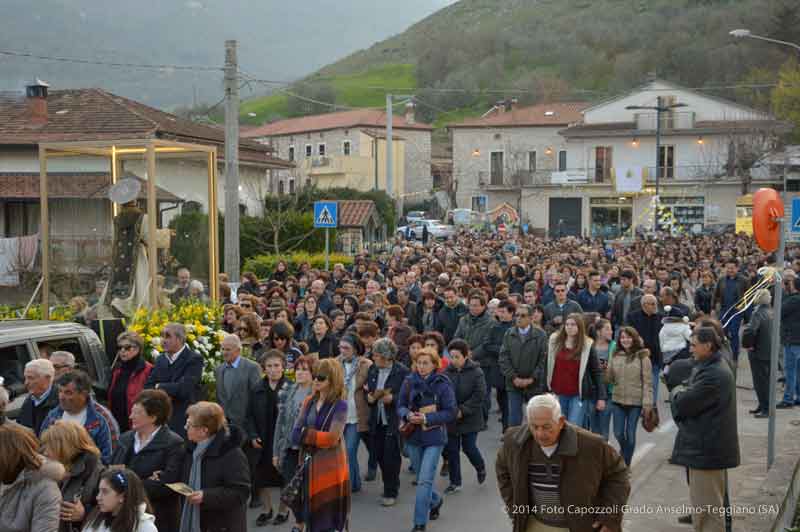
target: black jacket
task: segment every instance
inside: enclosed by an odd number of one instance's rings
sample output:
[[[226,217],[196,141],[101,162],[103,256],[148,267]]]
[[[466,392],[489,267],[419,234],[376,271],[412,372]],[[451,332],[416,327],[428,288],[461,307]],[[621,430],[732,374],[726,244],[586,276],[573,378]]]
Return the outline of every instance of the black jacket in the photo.
[[[696,469],[723,469],[737,467],[740,463],[740,456],[737,423],[735,380],[730,367],[718,352],[706,360],[697,362],[686,385],[680,385],[673,389],[670,395],[672,415],[679,428],[672,455],[672,463]]]
[[[149,443],[138,454],[134,454],[134,431],[128,431],[121,436],[111,460],[111,465],[124,465],[142,479],[147,496],[152,506],[156,527],[160,530],[176,530],[180,527],[181,496],[165,485],[181,481],[182,468],[185,451],[184,442],[181,437],[166,426],[162,426]],[[158,482],[150,478],[156,470],[160,472]]]
[[[49,394],[45,400],[37,406],[34,406],[33,400],[30,394],[26,397],[23,403],[18,418],[15,420],[22,425],[32,429],[36,433],[37,437],[40,435],[40,430],[43,423],[48,414],[51,410],[59,405],[58,396],[58,391],[54,383]]]
[[[700,285],[695,292],[694,304],[697,311],[700,311],[709,316],[713,308],[712,304],[713,300],[713,287],[705,287],[704,285]]]
[[[483,372],[479,366],[470,359],[466,359],[463,369],[459,370],[451,363],[447,368],[445,373],[452,383],[458,409],[461,411],[462,417],[457,419],[452,423],[448,425],[448,433],[459,435],[473,433],[482,430],[484,424],[483,411],[483,404],[486,393],[486,386]]]
[[[727,276],[722,276],[718,281],[713,294],[712,303],[712,308],[719,306],[721,311],[722,309],[725,289],[723,284],[727,282]],[[749,286],[749,280],[744,276],[739,274],[735,277],[736,287],[736,299],[734,302],[741,300]]]
[[[250,473],[247,459],[242,449],[244,434],[237,426],[231,426],[227,431],[223,429],[217,433],[202,459],[202,469],[201,474],[203,497],[203,502],[200,506],[200,527],[202,532],[247,532],[247,501],[251,491]],[[185,449],[181,478],[183,482],[189,482],[195,444],[191,443]]]
[[[662,327],[662,315],[658,312],[652,315],[646,315],[642,309],[628,314],[628,324],[635,329],[641,337],[645,347],[649,350],[652,364],[656,366],[663,366],[663,358],[660,347],[659,333]]]
[[[771,311],[769,305],[758,305],[753,312],[748,323],[745,327],[754,335],[755,341],[754,349],[752,353],[756,360],[767,361],[771,360],[771,349],[772,327],[773,320]]]
[[[273,443],[275,431],[275,426],[279,412],[279,405],[278,394],[289,386],[289,382],[282,376],[274,391],[269,385],[269,380],[265,377],[259,385],[252,393],[248,406],[247,421],[248,439],[260,438],[262,442],[261,460],[270,464],[273,456]]]
[[[484,376],[488,383],[497,388],[501,387],[505,387],[505,379],[499,369],[499,356],[505,334],[513,325],[513,321],[505,322],[498,321],[494,325],[489,334],[484,345],[483,356],[479,358],[472,359],[479,364],[484,373]]]
[[[782,303],[781,313],[782,323],[782,335],[783,343],[787,345],[800,345],[800,317],[800,293],[795,293],[785,297]]]
[[[627,324],[626,316],[623,315],[624,305],[624,292],[621,288],[615,295],[612,307],[612,322],[615,327],[619,327],[623,325]],[[637,287],[632,287],[630,291],[630,303],[628,311],[628,315],[629,315],[638,309],[633,305],[634,301],[641,297],[643,293],[641,289]]]
[[[145,389],[152,389],[157,387],[167,393],[172,401],[172,414],[169,424],[169,428],[182,437],[186,436],[185,426],[187,408],[202,398],[202,387],[201,380],[204,361],[200,355],[185,346],[177,360],[171,365],[166,355],[157,357],[152,370],[145,384]]]
[[[463,303],[459,302],[456,306],[452,308],[444,304],[438,313],[438,319],[437,330],[443,334],[446,343],[448,343],[452,340],[458,326],[461,317],[467,313],[467,308]]]
[[[387,436],[396,434],[399,423],[397,412],[397,403],[403,382],[409,373],[409,369],[400,362],[395,361],[384,385],[384,389],[390,390],[393,398],[392,403],[383,406],[387,416]],[[368,369],[366,385],[368,389],[368,394],[374,392],[377,388],[379,369],[374,363]],[[374,432],[378,424],[378,403],[370,405],[369,422],[370,432]]]
[[[308,349],[308,353],[318,353],[319,359],[339,357],[338,342],[333,334],[330,332],[323,337],[321,341],[318,341],[315,334],[311,334],[307,341]]]
[[[60,483],[63,501],[74,502],[77,496],[85,508],[84,522],[98,502],[96,500],[100,477],[105,469],[99,456],[83,451],[74,461],[67,474],[65,480]],[[75,529],[81,529],[81,523],[70,523],[66,521],[60,521],[59,532],[70,532]]]

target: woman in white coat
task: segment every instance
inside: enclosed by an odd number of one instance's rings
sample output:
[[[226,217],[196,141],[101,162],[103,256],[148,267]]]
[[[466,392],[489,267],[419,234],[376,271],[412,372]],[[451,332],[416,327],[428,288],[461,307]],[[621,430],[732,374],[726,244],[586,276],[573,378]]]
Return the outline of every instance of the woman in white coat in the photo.
[[[100,478],[97,500],[97,506],[88,519],[83,531],[88,532],[157,532],[154,516],[147,512],[147,504],[143,484],[137,475],[128,469],[113,469],[105,472]]]

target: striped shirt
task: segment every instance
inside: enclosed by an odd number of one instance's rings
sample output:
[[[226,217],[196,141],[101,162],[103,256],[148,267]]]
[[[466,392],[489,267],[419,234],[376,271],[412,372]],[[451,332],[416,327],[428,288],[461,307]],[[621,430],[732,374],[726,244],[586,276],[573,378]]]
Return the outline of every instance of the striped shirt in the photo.
[[[560,498],[560,487],[561,461],[558,455],[554,454],[549,457],[545,457],[543,461],[531,461],[528,466],[528,473],[530,504],[536,508],[536,520],[553,527],[566,527],[566,520],[563,507]]]

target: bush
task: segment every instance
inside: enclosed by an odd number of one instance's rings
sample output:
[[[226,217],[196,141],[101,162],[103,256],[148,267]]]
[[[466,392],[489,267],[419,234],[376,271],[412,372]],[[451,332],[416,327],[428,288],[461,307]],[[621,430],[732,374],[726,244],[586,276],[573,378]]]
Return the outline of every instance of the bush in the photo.
[[[299,252],[288,255],[265,254],[252,257],[245,261],[242,271],[252,271],[258,278],[267,278],[274,272],[279,260],[286,261],[290,272],[295,272],[299,270],[300,265],[304,262],[308,262],[312,268],[319,269],[324,269],[325,265],[325,253],[320,253],[312,254],[305,252]],[[331,253],[330,258],[330,264],[341,263],[348,266],[353,264],[353,258],[347,255]]]

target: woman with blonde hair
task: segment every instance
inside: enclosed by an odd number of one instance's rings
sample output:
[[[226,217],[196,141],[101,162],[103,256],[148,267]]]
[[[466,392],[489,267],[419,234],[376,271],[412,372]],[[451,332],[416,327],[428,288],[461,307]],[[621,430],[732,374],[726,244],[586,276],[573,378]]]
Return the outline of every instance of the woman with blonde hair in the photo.
[[[38,453],[39,443],[31,430],[14,423],[5,423],[0,426],[0,484],[4,485],[0,493],[0,529],[4,532],[56,532],[59,528],[59,516],[61,505],[61,496],[57,482],[64,476],[64,467],[58,463],[47,459]]]
[[[66,474],[60,483],[63,502],[62,502],[60,515],[61,523],[59,528],[60,532],[69,532],[80,528],[95,505],[99,479],[104,469],[100,457],[100,452],[86,429],[81,425],[72,421],[58,420],[42,433],[41,440],[42,451],[45,456],[62,464],[66,470]]]
[[[302,520],[306,525],[307,532],[320,532],[349,530],[350,499],[351,494],[348,464],[343,435],[347,419],[347,406],[343,366],[335,359],[328,358],[319,361],[314,370],[314,380],[312,386],[312,395],[305,400],[292,433],[292,444],[308,451],[301,452],[300,461],[304,466],[305,493],[308,498],[304,506],[307,511]]]

